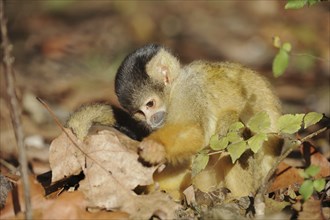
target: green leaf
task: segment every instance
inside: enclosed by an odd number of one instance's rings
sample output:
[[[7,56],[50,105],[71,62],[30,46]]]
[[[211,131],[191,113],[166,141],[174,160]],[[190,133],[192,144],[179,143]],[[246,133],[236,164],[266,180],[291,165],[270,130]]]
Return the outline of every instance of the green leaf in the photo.
[[[324,178],[320,179],[317,179],[313,181],[313,184],[314,188],[317,192],[321,192],[325,187],[326,182]]]
[[[270,119],[267,113],[265,112],[260,112],[255,115],[248,121],[247,126],[250,130],[256,133],[265,132],[267,132],[270,127]]]
[[[305,179],[309,178],[311,177],[307,174],[306,174],[304,170],[299,170],[299,172],[298,172],[301,177]]]
[[[291,44],[287,42],[285,42],[282,47],[284,51],[285,50],[286,52],[290,52],[292,48]]]
[[[286,69],[288,65],[289,61],[289,55],[287,51],[282,48],[280,48],[279,52],[278,52],[273,61],[272,68],[272,72],[273,70],[274,77],[278,77],[282,75]]]
[[[315,112],[309,112],[311,113],[307,113],[304,118],[304,128],[308,128],[307,127],[315,124],[320,121],[323,117],[323,115],[319,113]]]
[[[234,143],[242,141],[244,139],[236,132],[229,132],[226,137],[227,137],[227,139],[230,143]]]
[[[192,175],[193,177],[197,175],[199,173],[205,168],[208,163],[209,159],[208,151],[206,151],[204,150],[197,154],[193,161],[192,166]]]
[[[216,151],[225,149],[228,145],[229,142],[227,137],[222,137],[219,139],[218,140],[218,135],[213,135],[210,140],[210,145],[211,149]]]
[[[308,5],[311,6],[321,1],[319,0],[308,0]]]
[[[280,48],[281,46],[281,41],[279,36],[274,36],[273,39],[273,46],[277,48]]]
[[[222,137],[219,139],[219,143],[218,147],[219,145],[219,150],[223,150],[224,149],[228,146],[229,142],[227,137]]]
[[[75,0],[67,0],[63,1],[53,0],[47,0],[49,1],[45,1],[41,2],[44,4],[42,6],[46,8],[46,9],[53,10],[64,10],[69,7],[73,4]]]
[[[285,6],[285,9],[299,9],[305,6],[307,2],[307,0],[288,0],[288,1]]]
[[[268,138],[266,134],[264,133],[259,133],[253,136],[247,141],[248,143],[248,145],[254,153],[257,153],[258,151],[262,146],[264,142],[264,141],[268,140]]]
[[[299,190],[299,192],[303,197],[305,201],[312,195],[313,191],[313,181],[311,180],[305,180],[301,186]]]
[[[302,120],[304,116],[304,114],[294,114],[296,115],[290,114],[284,114],[286,115],[282,115],[277,121],[277,126],[279,131],[285,133],[292,134],[296,132],[301,128]]]
[[[235,143],[228,146],[227,148],[229,153],[232,160],[232,163],[236,163],[234,162],[245,152],[246,148],[246,143],[245,141],[241,141],[236,143]]]
[[[314,177],[315,176],[319,173],[321,168],[319,166],[313,165],[311,165],[307,168],[306,168],[304,172],[310,177]]]
[[[211,148],[214,150],[213,148],[217,148],[217,146],[219,139],[217,134],[213,135],[212,135],[210,139],[210,142],[209,143]]]
[[[244,128],[244,124],[241,122],[237,122],[233,123],[231,126],[230,124],[229,131],[238,131],[242,128]]]

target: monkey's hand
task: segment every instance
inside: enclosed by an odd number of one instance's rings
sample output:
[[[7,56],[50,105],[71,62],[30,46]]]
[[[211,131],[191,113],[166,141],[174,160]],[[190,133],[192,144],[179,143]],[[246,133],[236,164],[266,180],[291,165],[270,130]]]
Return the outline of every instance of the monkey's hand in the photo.
[[[157,164],[164,163],[166,154],[164,146],[157,142],[153,140],[148,140],[149,139],[142,141],[142,142],[139,147],[140,149],[140,157],[145,161],[152,164]]]
[[[165,125],[161,128],[156,131],[151,133],[148,137],[144,139],[140,145],[141,150],[140,155],[144,160],[153,164],[155,163],[166,162],[172,164],[177,164],[184,163],[188,160],[190,160],[192,155],[196,154],[204,145],[203,144],[204,140],[203,133],[200,126],[196,123],[191,124],[175,124]]]

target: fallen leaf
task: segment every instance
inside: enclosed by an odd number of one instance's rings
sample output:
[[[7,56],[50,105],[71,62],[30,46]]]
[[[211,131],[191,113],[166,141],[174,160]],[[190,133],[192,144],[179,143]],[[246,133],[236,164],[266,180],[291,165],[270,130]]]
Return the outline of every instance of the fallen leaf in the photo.
[[[317,178],[318,178],[330,176],[330,163],[327,159],[326,157],[316,150],[316,149],[312,144],[308,142],[304,142],[302,147],[300,149],[307,164],[318,166],[320,167],[320,172],[314,177]]]
[[[30,191],[30,193],[31,197],[30,197],[32,208],[33,210],[42,209],[47,206],[48,206],[51,201],[46,199],[43,194],[43,189],[40,184],[37,183],[37,182],[31,174],[29,177]],[[7,219],[11,218],[11,219],[15,218],[14,208],[13,203],[13,197],[12,193],[9,193],[6,202],[4,209],[1,210],[0,215],[0,219]],[[25,212],[24,194],[22,179],[21,179],[16,182],[16,183],[18,195],[18,201],[20,205],[21,209],[21,212]],[[33,214],[35,218],[35,210]]]
[[[85,160],[79,161],[78,158],[82,158],[82,153],[68,137],[67,135],[68,134],[70,138],[76,142],[78,146],[82,146],[84,144],[75,137],[71,130],[66,129],[67,134],[62,133],[62,134],[52,141],[49,151],[49,161],[52,172],[52,182],[55,182],[69,176],[79,174],[84,166]]]
[[[276,177],[273,183],[269,189],[270,190],[267,191],[272,192],[276,191],[280,189],[284,189],[295,184],[300,184],[302,183],[304,179],[299,175],[299,169],[296,168],[289,165],[284,162],[281,162],[279,165],[276,173]]]
[[[192,205],[196,204],[195,192],[194,189],[193,185],[190,186],[183,191],[183,193],[185,197],[185,201],[186,201],[188,205],[192,206]]]
[[[315,200],[311,198],[309,199],[303,203],[302,210],[303,211],[299,212],[298,217],[299,220],[306,219],[321,219],[319,220],[325,219],[325,218],[322,212],[321,205],[321,201],[319,200]]]
[[[276,177],[271,187],[270,186],[269,192],[273,192],[280,189],[287,188],[294,184],[302,184],[304,179],[299,175],[299,169],[288,165],[284,162],[280,163],[280,164],[276,173]],[[320,167],[320,172],[314,178],[319,178],[326,177],[330,175],[330,164],[326,157],[317,151],[313,145],[312,146],[309,142],[305,142],[300,149],[304,157],[307,164],[315,165]]]
[[[55,180],[69,174],[74,174],[82,169],[85,175],[85,179],[81,181],[79,189],[83,192],[88,202],[88,207],[95,207],[108,210],[117,210],[127,212],[131,218],[142,218],[148,219],[155,215],[161,218],[174,218],[176,209],[180,206],[176,203],[165,193],[157,192],[146,195],[137,195],[133,190],[139,186],[146,186],[153,183],[153,174],[158,167],[146,167],[138,160],[139,156],[133,145],[139,144],[126,136],[114,129],[103,130],[87,137],[84,142],[77,142],[77,146],[64,134],[60,135],[59,140],[54,140],[51,146],[54,149],[50,155],[51,166],[53,171],[53,180]],[[73,134],[69,131],[70,138]],[[75,164],[69,166],[69,163]],[[55,174],[53,169],[56,169]],[[63,168],[63,173],[60,172]],[[60,155],[62,151],[62,158]]]
[[[37,182],[35,178],[31,175],[29,178],[30,185],[31,203],[32,207],[33,219],[101,219],[119,219],[128,218],[128,214],[123,212],[108,212],[104,211],[95,213],[91,213],[86,210],[87,201],[84,197],[83,193],[79,191],[69,192],[64,192],[59,196],[53,199],[46,199],[44,195],[42,186]],[[25,209],[24,200],[24,192],[21,180],[17,181],[18,195],[20,206],[22,210],[15,217],[12,199],[12,194],[10,193],[6,201],[5,207],[1,210],[0,215],[0,219],[24,219],[24,213]]]
[[[266,216],[269,215],[281,212],[286,206],[290,205],[290,203],[285,201],[277,201],[273,199],[265,197],[265,206],[266,204],[265,212]]]

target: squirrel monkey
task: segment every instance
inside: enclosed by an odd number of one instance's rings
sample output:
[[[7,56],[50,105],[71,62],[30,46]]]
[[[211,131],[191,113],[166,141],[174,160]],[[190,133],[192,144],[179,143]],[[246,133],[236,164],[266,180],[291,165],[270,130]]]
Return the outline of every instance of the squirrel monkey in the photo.
[[[139,151],[140,156],[143,160],[152,164],[164,163],[168,164],[163,172],[155,175],[155,180],[160,183],[160,188],[168,192],[176,198],[180,197],[182,190],[191,183],[190,165],[192,158],[196,153],[209,144],[210,137],[214,134],[225,135],[230,125],[235,122],[240,121],[246,123],[252,116],[261,111],[265,111],[269,115],[271,122],[271,130],[275,132],[275,122],[281,113],[281,107],[278,99],[271,90],[268,82],[255,72],[240,65],[227,62],[196,61],[184,66],[180,64],[179,60],[163,47],[155,44],[151,44],[138,49],[126,57],[117,72],[115,80],[115,91],[122,106],[135,120],[143,123],[151,133],[142,140]],[[207,169],[191,181],[199,187],[206,191],[215,184],[228,188],[233,195],[242,196],[247,195],[258,188],[281,150],[281,146],[275,139],[273,143],[268,142],[268,146],[264,146],[257,154],[247,153],[233,165],[228,155],[220,158],[212,165],[213,169]],[[90,112],[95,121],[88,119],[88,123],[99,122],[111,125],[115,123],[112,114],[109,110],[104,110],[104,106],[100,105]],[[75,113],[69,121],[68,126],[72,128],[78,136],[85,136],[76,132],[74,128],[79,126],[70,122],[74,119]],[[92,125],[88,124],[85,130]]]

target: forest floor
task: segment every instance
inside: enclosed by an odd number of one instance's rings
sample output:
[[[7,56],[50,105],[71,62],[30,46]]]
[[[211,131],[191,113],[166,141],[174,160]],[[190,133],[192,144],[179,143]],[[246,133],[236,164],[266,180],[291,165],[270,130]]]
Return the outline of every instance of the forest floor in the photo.
[[[117,69],[124,57],[134,49],[151,42],[156,42],[167,45],[185,64],[198,59],[217,61],[235,61],[264,74],[271,82],[283,105],[283,113],[297,113],[318,112],[330,117],[330,6],[329,2],[323,2],[311,7],[295,10],[284,10],[285,2],[277,1],[149,1],[78,1],[74,0],[60,1],[20,1],[12,0],[6,2],[9,36],[14,48],[13,53],[18,97],[22,107],[22,123],[31,171],[31,197],[35,215],[39,218],[79,218],[108,219],[127,218],[127,212],[86,212],[85,208],[87,203],[80,191],[73,194],[65,192],[46,200],[41,184],[36,181],[36,176],[50,171],[49,158],[49,144],[62,133],[47,110],[35,99],[38,97],[45,101],[63,124],[72,112],[83,104],[101,101],[119,105],[114,92],[113,80]],[[322,177],[327,179],[329,191],[314,196],[308,205],[311,218],[330,217],[330,204],[329,185],[330,135],[328,130],[310,140],[312,150],[318,152],[308,156],[303,146],[289,155],[280,169],[291,171],[273,185],[273,196],[278,199],[282,196],[287,200],[291,193],[296,192],[303,180],[298,173],[313,161],[321,161]],[[1,155],[1,174],[16,173],[18,167],[16,142],[6,95],[6,83],[1,72],[1,95],[0,99],[1,127],[0,151]],[[273,36],[279,36],[283,42],[290,42],[293,48],[290,55],[289,66],[284,75],[278,78],[272,77],[272,62],[278,49],[273,46],[272,40]],[[1,210],[0,219],[22,218],[22,212],[15,217],[11,194]],[[299,196],[285,204],[290,208],[285,217],[294,216],[303,209],[298,206]],[[315,130],[315,128],[298,133],[303,137]],[[18,192],[22,209],[24,209],[22,191]],[[22,190],[20,180],[16,186]],[[284,203],[273,205],[278,207]],[[58,209],[62,212],[59,216]]]

